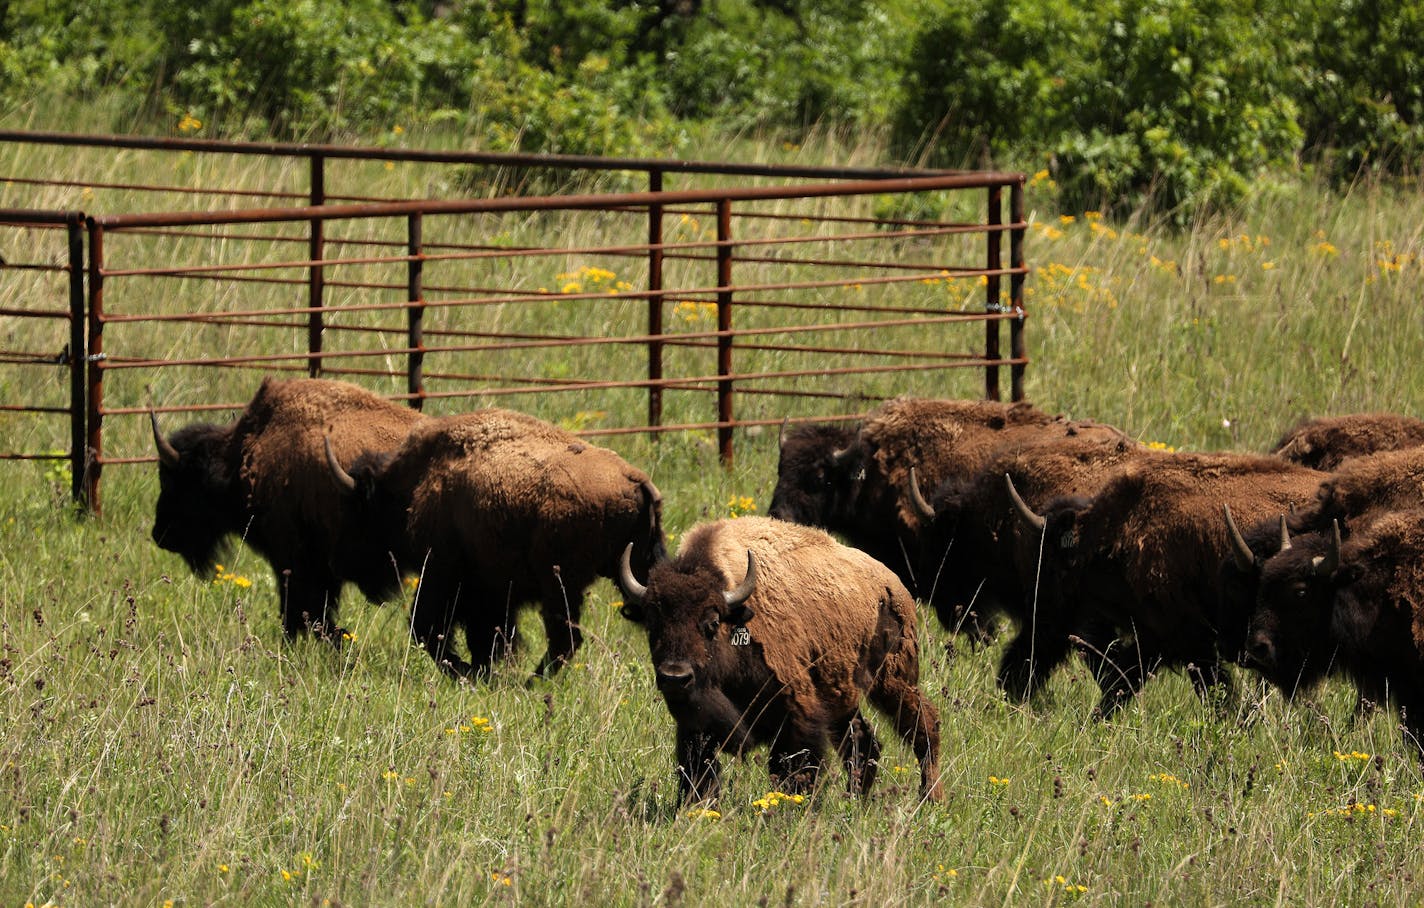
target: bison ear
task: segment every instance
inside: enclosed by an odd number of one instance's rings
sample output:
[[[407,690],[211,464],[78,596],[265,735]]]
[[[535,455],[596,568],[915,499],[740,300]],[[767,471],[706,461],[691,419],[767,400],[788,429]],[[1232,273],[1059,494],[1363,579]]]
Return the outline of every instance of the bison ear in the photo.
[[[1076,548],[1079,542],[1079,535],[1077,526],[1080,510],[1074,507],[1065,507],[1054,512],[1047,518],[1044,533],[1050,545],[1056,545],[1059,549],[1067,550]]]
[[[735,626],[744,626],[755,616],[755,612],[749,607],[744,604],[741,604],[729,609],[725,621]]]

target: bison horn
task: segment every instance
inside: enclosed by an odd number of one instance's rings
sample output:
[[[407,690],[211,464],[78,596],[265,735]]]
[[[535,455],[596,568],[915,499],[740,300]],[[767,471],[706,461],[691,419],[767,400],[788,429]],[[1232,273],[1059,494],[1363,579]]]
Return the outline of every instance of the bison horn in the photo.
[[[1313,571],[1316,575],[1327,576],[1334,573],[1339,568],[1341,557],[1341,539],[1338,520],[1332,520],[1332,530],[1329,542],[1329,547],[1325,556],[1318,556],[1312,560]]]
[[[789,420],[789,417],[785,417],[779,428],[778,439],[778,449],[784,449],[786,441],[786,437]]]
[[[634,578],[631,568],[631,555],[634,544],[630,543],[625,548],[620,560],[619,573],[619,584],[626,599],[636,604],[641,602],[647,594],[647,589]]]
[[[1280,518],[1279,537],[1279,551],[1286,551],[1292,547],[1286,517],[1283,513]]]
[[[757,572],[754,557],[749,549],[747,556],[747,570],[744,580],[734,589],[723,593],[726,605],[733,608],[741,605],[746,602],[755,591],[757,580]]]
[[[151,406],[149,412],[152,431],[158,454],[160,464],[171,467],[177,466],[180,460],[180,454],[172,444],[165,438],[160,429],[157,416],[155,411]]]
[[[915,511],[920,518],[929,521],[934,520],[936,515],[935,510],[924,497],[918,482],[916,467],[912,465],[909,470],[908,496]]]
[[[1223,509],[1233,556],[1237,568],[1243,571],[1250,571],[1255,566],[1255,557],[1253,552],[1246,542],[1233,518],[1228,504],[1223,503]]]
[[[331,445],[329,436],[324,436],[323,440],[326,458],[334,480],[342,490],[348,493],[355,492],[357,485],[355,479],[344,469],[335,455]]]
[[[1013,505],[1020,518],[1027,524],[1039,532],[1044,530],[1047,522],[1045,518],[1032,510],[1023,500],[1016,489],[1010,474],[1005,473],[1006,486]]]

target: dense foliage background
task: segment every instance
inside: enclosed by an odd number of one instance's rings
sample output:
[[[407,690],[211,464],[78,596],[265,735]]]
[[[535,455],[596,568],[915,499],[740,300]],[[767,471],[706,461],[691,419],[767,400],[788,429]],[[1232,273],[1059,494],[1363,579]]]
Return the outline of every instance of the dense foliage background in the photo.
[[[1154,209],[1183,220],[1202,208],[1234,204],[1251,180],[1303,161],[1341,182],[1369,172],[1417,173],[1424,145],[1424,6],[1412,0],[1109,0],[1085,6],[1061,0],[946,0],[876,3],[854,0],[219,0],[204,2],[156,0],[0,1],[0,101],[12,109],[42,93],[117,97],[125,115],[164,113],[166,122],[207,123],[225,133],[326,140],[411,125],[451,124],[480,147],[503,150],[631,155],[675,155],[699,127],[801,129],[814,125],[863,129],[892,124],[893,150],[905,162],[947,166],[994,164],[1050,173],[1069,208]]]

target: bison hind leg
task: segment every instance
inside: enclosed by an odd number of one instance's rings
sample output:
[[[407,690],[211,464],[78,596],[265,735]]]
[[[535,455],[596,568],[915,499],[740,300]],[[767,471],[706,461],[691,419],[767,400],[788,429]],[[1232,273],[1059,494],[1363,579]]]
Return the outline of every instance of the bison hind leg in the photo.
[[[851,794],[864,795],[869,792],[876,778],[881,746],[872,728],[858,709],[845,723],[837,749],[847,772],[848,788]]]
[[[892,719],[901,738],[913,750],[921,769],[920,797],[941,802],[943,795],[939,774],[940,722],[938,711],[919,689],[917,685],[900,676],[888,673],[883,675],[869,693],[869,698],[874,705]]]

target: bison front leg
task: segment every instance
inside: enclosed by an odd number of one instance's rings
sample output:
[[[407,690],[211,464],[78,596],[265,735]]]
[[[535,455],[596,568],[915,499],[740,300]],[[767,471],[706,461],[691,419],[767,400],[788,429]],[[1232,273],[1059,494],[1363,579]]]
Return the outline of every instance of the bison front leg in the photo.
[[[479,675],[487,674],[491,669],[493,662],[507,656],[513,649],[515,630],[513,616],[509,616],[505,621],[473,621],[465,626],[465,637],[471,660],[472,671]]]
[[[1208,654],[1203,653],[1201,658],[1188,661],[1187,672],[1199,696],[1203,701],[1215,703],[1218,709],[1224,708],[1233,695],[1235,689],[1229,672],[1214,653]]]
[[[279,607],[285,636],[290,640],[310,631],[339,647],[345,631],[334,623],[341,586],[340,581],[324,571],[301,568],[276,568],[275,572],[279,595]]]
[[[474,669],[472,665],[460,658],[452,648],[455,611],[457,607],[458,589],[427,573],[421,582],[411,607],[410,628],[412,639],[419,643],[446,674],[457,679],[470,676]]]
[[[828,745],[828,729],[822,724],[793,715],[771,743],[768,767],[773,786],[778,790],[790,793],[808,793],[815,785],[819,777],[822,760]]]
[[[1032,620],[1022,628],[1007,648],[1001,660],[997,680],[999,687],[1015,700],[1026,701],[1042,688],[1053,672],[1069,655],[1069,638],[1067,628],[1059,621],[1040,615],[1036,621]]]
[[[858,709],[844,725],[837,750],[847,773],[849,793],[862,796],[870,791],[876,778],[881,747],[871,727]]]
[[[720,793],[720,749],[715,739],[705,731],[686,727],[679,723],[677,727],[676,750],[679,788],[683,804],[715,803]]]
[[[1107,718],[1139,692],[1147,673],[1140,646],[1134,638],[1125,644],[1120,640],[1115,626],[1106,620],[1086,624],[1076,636],[1070,637],[1092,672],[1100,691],[1100,700],[1094,714],[1099,718]]]
[[[583,597],[587,582],[579,583],[572,577],[566,579],[556,564],[550,577],[543,583],[541,593],[541,614],[548,643],[548,647],[536,670],[537,674],[550,678],[571,660],[582,643],[580,623]]]

